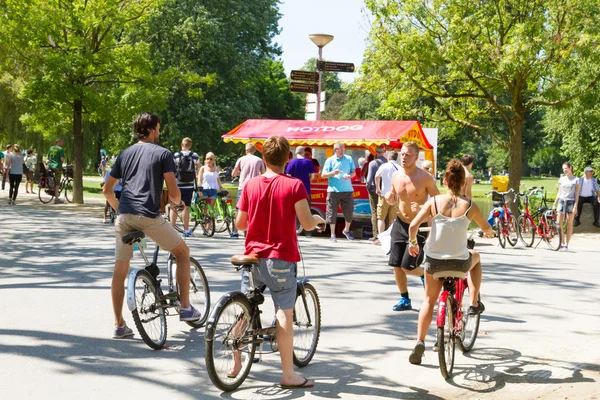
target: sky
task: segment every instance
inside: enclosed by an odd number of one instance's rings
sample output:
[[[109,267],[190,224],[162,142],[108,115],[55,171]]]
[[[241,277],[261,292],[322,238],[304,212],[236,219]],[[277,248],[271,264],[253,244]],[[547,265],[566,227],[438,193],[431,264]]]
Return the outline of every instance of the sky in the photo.
[[[281,18],[279,22],[281,33],[274,39],[283,49],[282,59],[287,76],[294,69],[300,69],[310,57],[318,57],[318,47],[308,38],[309,34],[322,33],[333,35],[335,39],[323,48],[323,58],[330,61],[355,63],[355,71],[357,71],[362,61],[369,25],[363,0],[282,0],[280,7]],[[358,75],[354,73],[340,73],[340,78],[344,81],[351,81]]]

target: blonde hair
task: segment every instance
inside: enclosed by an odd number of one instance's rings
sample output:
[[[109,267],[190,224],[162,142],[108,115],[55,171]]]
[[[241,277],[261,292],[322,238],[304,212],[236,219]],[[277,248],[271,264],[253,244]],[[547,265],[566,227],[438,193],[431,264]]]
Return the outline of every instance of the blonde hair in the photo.
[[[192,145],[192,142],[191,138],[187,137],[182,140],[182,147],[184,147],[186,149],[190,149]]]
[[[413,149],[418,154],[420,151],[420,149],[416,142],[412,141],[410,141],[403,144],[403,147],[407,147]]]
[[[433,163],[429,160],[424,160],[422,164],[422,169],[427,170],[432,169],[433,165]]]
[[[208,165],[209,160],[208,159],[209,156],[212,156],[212,160],[216,165],[216,161],[214,153],[210,152],[209,152],[207,153],[206,153],[204,162],[206,166],[207,165]]]
[[[246,143],[245,147],[245,151],[254,153],[255,151],[255,147],[254,143],[248,142],[250,143]]]
[[[21,152],[20,150],[20,146],[18,144],[14,144],[13,147],[13,152],[19,153]]]

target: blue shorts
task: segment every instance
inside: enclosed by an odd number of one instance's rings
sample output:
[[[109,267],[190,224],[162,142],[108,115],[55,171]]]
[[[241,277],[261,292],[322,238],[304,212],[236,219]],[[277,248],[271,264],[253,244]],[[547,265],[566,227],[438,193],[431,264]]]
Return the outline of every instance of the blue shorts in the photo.
[[[194,192],[194,188],[180,188],[181,198],[185,205],[189,207],[191,204],[192,197]]]
[[[215,189],[203,189],[202,192],[203,196],[208,199],[215,199],[217,194],[217,190]]]
[[[297,286],[296,275],[297,277],[297,264],[294,262],[289,262],[274,258],[260,258],[258,266],[253,267],[252,273],[255,287],[261,287],[266,285],[269,289],[276,309],[286,310],[293,309],[296,300]],[[250,283],[247,270],[243,270],[242,275],[241,292],[246,293],[250,288]]]
[[[241,190],[238,186],[238,190],[236,200],[236,205],[235,209],[238,210],[238,206],[241,196],[243,189],[242,187]]]
[[[558,203],[557,212],[560,213],[570,215],[568,214],[573,214],[575,202],[574,200],[567,200],[559,199]]]

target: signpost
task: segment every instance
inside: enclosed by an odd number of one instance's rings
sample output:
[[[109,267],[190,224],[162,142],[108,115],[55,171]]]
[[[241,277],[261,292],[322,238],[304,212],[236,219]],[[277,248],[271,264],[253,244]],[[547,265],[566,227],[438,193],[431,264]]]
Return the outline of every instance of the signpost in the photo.
[[[356,69],[353,63],[330,62],[324,61],[317,61],[317,68],[319,71],[332,72],[348,72],[352,73]]]
[[[299,70],[292,70],[291,72],[291,76],[290,76],[292,80],[305,81],[314,82],[318,82],[318,72],[305,71]]]
[[[316,83],[290,82],[290,90],[295,92],[310,93],[318,93],[318,84]]]

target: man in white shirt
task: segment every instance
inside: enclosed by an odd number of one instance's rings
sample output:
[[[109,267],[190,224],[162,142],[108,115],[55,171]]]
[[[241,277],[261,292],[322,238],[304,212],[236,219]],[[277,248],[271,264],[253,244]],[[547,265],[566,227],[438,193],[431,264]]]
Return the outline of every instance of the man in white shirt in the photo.
[[[397,151],[392,151],[388,158],[389,162],[382,164],[378,169],[375,175],[375,181],[377,193],[379,196],[377,207],[377,216],[378,232],[384,232],[393,222],[397,215],[396,209],[396,205],[390,205],[385,199],[385,195],[392,189],[392,176],[401,166],[397,163],[398,155]]]
[[[588,203],[592,204],[594,216],[594,221],[593,225],[596,227],[600,227],[599,221],[600,197],[600,188],[597,179],[593,176],[594,170],[590,165],[584,169],[584,176],[579,179],[580,191],[577,207],[577,213],[575,217],[574,226],[580,226],[580,218],[583,204]]]

